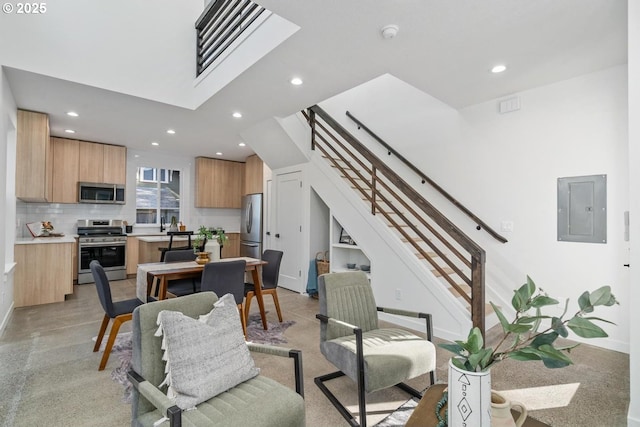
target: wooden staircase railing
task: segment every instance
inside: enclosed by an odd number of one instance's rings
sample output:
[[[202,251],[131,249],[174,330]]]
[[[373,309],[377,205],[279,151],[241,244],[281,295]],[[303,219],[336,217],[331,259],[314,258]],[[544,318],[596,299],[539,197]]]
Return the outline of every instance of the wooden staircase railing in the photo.
[[[473,325],[478,327],[485,334],[485,251],[431,204],[320,107],[316,105],[303,112],[312,130],[311,150],[317,150],[361,196],[371,207],[371,213],[378,216],[407,244],[412,248],[418,257],[426,261],[434,274],[442,279],[444,285],[468,304]]]

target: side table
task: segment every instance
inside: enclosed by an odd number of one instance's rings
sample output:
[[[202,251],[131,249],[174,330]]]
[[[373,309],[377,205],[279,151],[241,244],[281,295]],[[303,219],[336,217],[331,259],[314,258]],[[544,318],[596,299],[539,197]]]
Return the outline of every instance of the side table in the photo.
[[[444,391],[447,387],[447,384],[435,384],[427,389],[420,401],[407,422],[406,427],[433,427],[437,426],[438,422],[435,412],[436,405],[441,398]],[[522,427],[549,427],[548,425],[528,416]],[[512,410],[515,419],[519,416],[519,412]],[[446,405],[441,409],[441,415],[444,417]]]

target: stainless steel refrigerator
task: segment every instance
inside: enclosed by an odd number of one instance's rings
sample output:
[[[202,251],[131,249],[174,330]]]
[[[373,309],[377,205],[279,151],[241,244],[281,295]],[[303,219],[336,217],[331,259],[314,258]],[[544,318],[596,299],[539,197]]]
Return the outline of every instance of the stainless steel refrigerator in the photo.
[[[242,200],[240,242],[240,256],[252,257],[260,259],[262,252],[262,193],[257,193],[243,196]]]

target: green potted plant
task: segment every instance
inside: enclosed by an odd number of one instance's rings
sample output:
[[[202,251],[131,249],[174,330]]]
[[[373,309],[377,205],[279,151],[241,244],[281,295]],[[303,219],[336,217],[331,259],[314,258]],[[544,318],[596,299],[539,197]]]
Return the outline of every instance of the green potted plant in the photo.
[[[499,362],[508,358],[521,361],[541,360],[547,368],[558,368],[565,367],[573,363],[567,354],[579,344],[559,345],[556,341],[559,337],[567,338],[570,331],[583,338],[608,337],[607,333],[594,322],[598,321],[612,324],[612,322],[590,315],[597,306],[611,306],[618,303],[609,286],[603,286],[592,292],[585,291],[578,299],[579,310],[570,317],[567,317],[569,299],[565,303],[564,311],[559,317],[542,314],[542,308],[560,304],[557,300],[547,295],[542,289],[538,289],[532,279],[527,276],[527,282],[514,292],[511,303],[515,312],[515,318],[509,322],[500,308],[491,302],[502,328],[502,334],[495,347],[486,347],[480,330],[476,327],[472,328],[466,340],[438,345],[454,353],[449,366],[449,407],[454,407],[463,397],[469,401],[471,385],[461,385],[459,380],[463,375],[466,380],[477,380],[476,389],[483,388],[482,382],[490,388],[490,368]],[[449,426],[462,425],[457,419],[459,412],[449,410]],[[482,419],[467,425],[482,425]],[[490,396],[486,389],[481,395]],[[481,405],[490,405],[490,399]],[[479,415],[488,411],[478,410]]]
[[[168,231],[179,231],[178,228],[177,216],[172,216],[171,219],[170,225],[168,229]]]
[[[220,246],[222,248],[224,244],[228,239],[228,238],[225,233],[223,228],[219,227],[216,227],[213,234],[215,235]]]
[[[207,240],[212,238],[213,234],[206,226],[200,226],[198,230],[198,235],[197,233],[192,241],[192,245],[195,253],[200,253],[205,244]]]

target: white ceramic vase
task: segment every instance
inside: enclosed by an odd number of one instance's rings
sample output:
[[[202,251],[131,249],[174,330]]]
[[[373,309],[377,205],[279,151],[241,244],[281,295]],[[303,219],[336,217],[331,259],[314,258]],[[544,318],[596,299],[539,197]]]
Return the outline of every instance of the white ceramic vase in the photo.
[[[490,370],[483,372],[471,372],[459,369],[449,360],[448,387],[448,427],[491,427],[491,379]]]
[[[206,252],[210,252],[210,261],[219,261],[220,259],[220,246],[217,240],[218,239],[212,238],[214,239],[208,239],[204,249]]]

